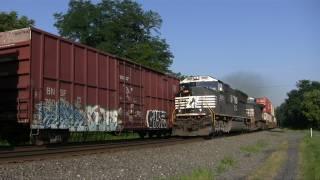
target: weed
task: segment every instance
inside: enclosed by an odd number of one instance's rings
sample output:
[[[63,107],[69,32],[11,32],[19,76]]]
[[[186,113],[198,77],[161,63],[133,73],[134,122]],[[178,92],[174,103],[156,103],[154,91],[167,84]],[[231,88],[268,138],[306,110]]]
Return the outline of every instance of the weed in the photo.
[[[261,152],[268,144],[263,140],[258,140],[256,144],[245,146],[240,147],[240,151],[242,152],[251,154],[251,153],[253,154]]]
[[[201,168],[193,170],[190,174],[181,176],[176,178],[170,178],[173,180],[211,180],[215,179],[216,176],[221,174],[225,172],[232,167],[234,167],[236,163],[236,161],[230,156],[225,156],[219,163],[215,170],[213,170]]]
[[[217,175],[221,174],[226,171],[230,168],[234,166],[236,163],[236,162],[231,156],[227,156],[223,158],[218,165],[216,169],[216,173]]]
[[[182,176],[176,179],[179,180],[213,180],[215,175],[214,176],[214,172],[209,170],[210,169],[206,169],[198,168],[200,169],[193,170],[191,174],[190,175]]]

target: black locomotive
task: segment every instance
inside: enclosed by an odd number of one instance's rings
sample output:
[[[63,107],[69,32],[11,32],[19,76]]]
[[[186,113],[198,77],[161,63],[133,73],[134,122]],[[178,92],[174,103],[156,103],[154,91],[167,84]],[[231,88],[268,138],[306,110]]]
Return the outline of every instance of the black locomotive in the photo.
[[[227,84],[209,76],[196,76],[192,77],[189,77],[180,82],[180,90],[175,99],[175,110],[173,114],[174,119],[173,126],[173,135],[180,136],[211,136],[218,133],[227,133],[233,131],[246,131],[258,129],[262,129],[266,127],[266,121],[263,116],[264,105],[257,104],[253,98],[248,97],[248,95],[241,91],[233,89]],[[271,119],[275,121],[275,117]]]

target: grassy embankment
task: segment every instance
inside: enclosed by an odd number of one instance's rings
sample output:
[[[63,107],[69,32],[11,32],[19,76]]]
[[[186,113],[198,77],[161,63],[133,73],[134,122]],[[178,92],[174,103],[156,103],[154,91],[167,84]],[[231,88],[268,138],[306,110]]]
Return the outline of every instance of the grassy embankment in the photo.
[[[320,131],[314,131],[311,139],[309,131],[305,131],[306,134],[301,143],[299,149],[299,170],[300,170],[298,179],[320,179]],[[271,154],[261,166],[256,168],[246,179],[272,179],[276,176],[288,157],[287,153],[288,147],[288,141],[285,141],[280,144],[276,150],[271,153]],[[231,164],[229,160],[222,160],[217,168],[213,171],[206,169],[199,169],[195,170],[187,176],[182,176],[175,179],[188,180],[198,179],[205,180],[213,179],[220,173],[222,173],[234,166],[236,160],[231,160]],[[253,154],[261,152],[267,145],[264,141],[259,141],[255,144],[241,147],[240,150],[243,153]]]
[[[257,179],[271,179],[275,178],[287,158],[287,156],[288,142],[286,141],[282,143],[281,143],[277,149],[270,155],[262,165],[254,170],[253,173],[248,176],[247,179],[251,180],[252,179],[256,180]]]
[[[315,179],[320,179],[320,131],[314,131],[312,139],[310,136],[310,131],[299,131],[295,130],[295,132],[300,133],[304,133],[306,134],[300,144],[299,151],[299,170],[297,179],[304,179],[308,180]],[[273,179],[277,174],[285,162],[286,159],[289,158],[287,154],[288,146],[288,142],[283,142],[276,151],[271,154],[263,164],[261,167],[257,168],[258,169],[247,178],[249,179]]]
[[[233,157],[229,156],[225,156],[219,163],[218,165],[213,171],[208,169],[202,168],[197,169],[193,171],[188,175],[182,176],[175,178],[172,179],[176,180],[212,180],[216,178],[214,177],[220,174],[235,166],[237,162],[236,161]]]
[[[204,180],[210,180],[215,179],[215,177],[225,172],[233,167],[237,164],[236,160],[230,156],[225,156],[219,163],[217,167],[213,170],[206,169],[202,168],[194,170],[189,175],[181,176],[177,178],[173,178],[173,179],[184,180],[199,180],[197,179]],[[255,154],[260,152],[267,147],[268,143],[263,140],[259,140],[255,143],[250,145],[240,147],[240,151],[243,153],[250,154]]]
[[[305,133],[307,134],[304,138],[300,145],[300,152],[299,157],[300,155],[300,161],[299,163],[300,167],[299,178],[302,179],[320,179],[320,131],[315,131],[313,132],[313,136],[311,139],[309,132]]]

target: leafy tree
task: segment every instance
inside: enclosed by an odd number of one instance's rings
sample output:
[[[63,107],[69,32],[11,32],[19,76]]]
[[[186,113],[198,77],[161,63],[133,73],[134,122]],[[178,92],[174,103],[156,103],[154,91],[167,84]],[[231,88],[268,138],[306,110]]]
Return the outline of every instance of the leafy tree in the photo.
[[[4,12],[0,12],[0,32],[7,31],[15,29],[23,28],[31,26],[35,25],[34,24],[34,20],[30,19],[29,19],[25,16],[18,17],[18,16],[17,12],[13,11],[12,11],[8,13]]]
[[[320,125],[320,89],[314,89],[314,90],[304,93],[303,98],[304,96],[304,99],[302,103],[302,107],[303,111],[302,112],[312,125],[316,126]]]
[[[176,77],[177,78],[182,81],[183,80],[188,77],[190,76],[186,75],[185,75],[180,72],[176,73],[171,71],[170,73],[171,75]]]
[[[275,114],[278,122],[281,128],[282,127],[288,127],[289,125],[287,120],[286,119],[286,112],[287,112],[286,108],[287,106],[285,102],[283,103],[275,109]]]
[[[172,63],[173,56],[169,49],[169,46],[164,39],[159,38],[159,32],[162,22],[162,20],[158,13],[151,11],[144,11],[139,3],[129,0],[103,0],[95,5],[88,0],[71,0],[69,3],[69,10],[65,13],[55,13],[54,16],[56,20],[55,25],[62,36],[116,55],[123,57],[128,58],[152,68],[164,72],[169,72],[169,67]]]
[[[319,116],[319,108],[320,110],[319,100],[320,82],[306,80],[302,80],[297,83],[297,89],[292,90],[288,93],[288,97],[282,105],[276,109],[277,118],[282,126],[297,128],[305,128],[311,125],[320,125]]]

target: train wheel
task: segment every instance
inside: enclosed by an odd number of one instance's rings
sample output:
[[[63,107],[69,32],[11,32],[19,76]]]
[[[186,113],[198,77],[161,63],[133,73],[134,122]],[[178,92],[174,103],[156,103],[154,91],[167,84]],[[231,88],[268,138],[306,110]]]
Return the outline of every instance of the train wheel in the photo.
[[[170,138],[168,137],[172,136],[172,131],[170,130],[168,131],[166,131],[165,134],[165,138]]]
[[[159,138],[162,136],[162,132],[161,131],[157,131],[159,132],[156,132],[156,137]]]
[[[64,132],[62,138],[62,142],[63,144],[67,144],[69,140],[70,134],[70,132],[68,131],[66,132]],[[83,137],[83,134],[82,135]],[[82,140],[83,140],[83,139],[82,138]]]
[[[41,137],[37,136],[32,136],[31,139],[31,143],[37,146],[41,146],[45,144],[45,142]]]
[[[154,132],[150,131],[148,133],[148,137],[151,138],[153,138],[154,134],[155,136]]]
[[[139,137],[143,139],[144,137],[145,139],[146,133],[146,132],[138,132]]]
[[[18,139],[14,136],[8,136],[7,140],[8,142],[11,146],[15,146],[20,143],[19,140],[20,139]]]

